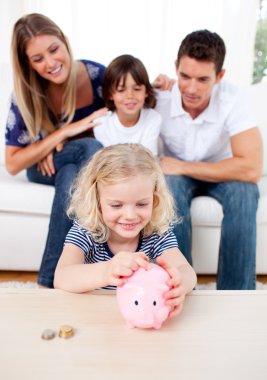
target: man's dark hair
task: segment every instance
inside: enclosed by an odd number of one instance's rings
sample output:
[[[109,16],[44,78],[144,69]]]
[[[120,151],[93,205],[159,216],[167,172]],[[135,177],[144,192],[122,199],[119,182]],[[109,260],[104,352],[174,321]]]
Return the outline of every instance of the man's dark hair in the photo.
[[[180,60],[183,56],[187,56],[196,60],[203,61],[212,62],[215,64],[216,74],[218,74],[222,69],[226,51],[225,45],[223,40],[217,33],[213,33],[208,30],[198,30],[200,31],[195,31],[187,35],[183,40],[180,46],[178,53],[177,60],[177,64],[179,64]]]

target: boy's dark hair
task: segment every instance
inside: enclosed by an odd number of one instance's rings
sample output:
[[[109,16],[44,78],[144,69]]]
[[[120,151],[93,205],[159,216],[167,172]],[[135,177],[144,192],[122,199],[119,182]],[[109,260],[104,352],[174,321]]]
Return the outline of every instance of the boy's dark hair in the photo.
[[[177,65],[179,64],[180,60],[183,56],[188,56],[197,60],[202,61],[212,62],[215,64],[216,74],[218,74],[222,69],[226,52],[225,44],[223,40],[217,33],[213,33],[208,30],[198,30],[200,31],[195,31],[187,35],[183,40],[181,44],[178,52],[177,61]]]
[[[137,85],[144,85],[146,89],[147,95],[146,100],[145,98],[144,108],[154,108],[156,104],[156,97],[155,92],[149,81],[148,74],[144,65],[139,59],[134,57],[130,55],[121,55],[113,60],[108,66],[105,71],[103,82],[102,91],[105,104],[111,111],[115,111],[115,106],[113,101],[111,98],[114,92],[117,88],[122,79],[125,84],[125,80],[128,73],[132,76]]]

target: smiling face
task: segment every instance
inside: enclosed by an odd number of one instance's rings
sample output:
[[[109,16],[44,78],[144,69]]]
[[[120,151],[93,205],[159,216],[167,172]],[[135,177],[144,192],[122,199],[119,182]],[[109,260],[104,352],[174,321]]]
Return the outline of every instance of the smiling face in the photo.
[[[135,82],[131,74],[129,72],[125,78],[121,79],[118,85],[114,90],[112,94],[111,98],[114,102],[117,114],[122,124],[126,126],[132,126],[138,122],[140,116],[140,112],[144,105],[147,95],[146,88],[144,84],[139,85]]]
[[[176,69],[178,77],[178,85],[181,93],[183,108],[190,114],[192,118],[196,118],[200,113],[204,111],[209,104],[213,87],[217,83],[221,80],[224,74],[224,70],[221,70],[217,76],[214,62],[200,61],[186,56],[182,56],[178,65],[176,65]]]
[[[29,62],[31,66],[40,76],[49,81],[59,85],[63,84],[67,80],[70,70],[70,66],[71,62],[69,53],[65,44],[61,40],[54,36],[50,35],[40,35],[30,39],[30,40],[27,44],[26,52]]]
[[[114,241],[125,241],[136,238],[138,241],[140,233],[149,222],[151,219],[153,207],[153,196],[155,184],[153,180],[149,177],[138,174],[123,181],[108,185],[109,184],[99,184],[99,196],[100,204],[103,220],[109,230],[110,239]]]

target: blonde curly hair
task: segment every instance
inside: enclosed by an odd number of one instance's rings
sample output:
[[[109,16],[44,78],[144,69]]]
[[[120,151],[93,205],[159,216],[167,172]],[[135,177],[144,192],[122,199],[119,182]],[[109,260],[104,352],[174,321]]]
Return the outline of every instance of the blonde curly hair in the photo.
[[[149,236],[153,233],[164,234],[172,223],[177,222],[173,197],[168,190],[163,173],[156,159],[150,151],[140,144],[117,144],[105,148],[97,152],[90,161],[90,162],[83,167],[72,187],[70,204],[68,210],[69,217],[76,219],[80,225],[91,233],[96,242],[102,243],[108,240],[109,234],[108,229],[103,220],[99,204],[99,185],[109,185],[123,181],[128,178],[141,174],[153,179],[155,184],[153,198],[153,207],[151,219],[142,232],[143,236]]]

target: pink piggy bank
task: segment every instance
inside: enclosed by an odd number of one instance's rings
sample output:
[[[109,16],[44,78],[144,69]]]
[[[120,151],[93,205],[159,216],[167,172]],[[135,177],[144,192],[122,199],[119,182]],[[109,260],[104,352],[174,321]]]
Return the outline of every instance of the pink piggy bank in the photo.
[[[168,318],[170,307],[165,304],[163,293],[168,290],[167,280],[170,278],[167,272],[159,266],[155,264],[149,264],[149,269],[147,270],[140,268],[129,277],[124,285],[117,287],[117,299],[120,310],[127,323],[130,328],[136,327],[143,328],[150,328],[159,329],[164,321]]]

